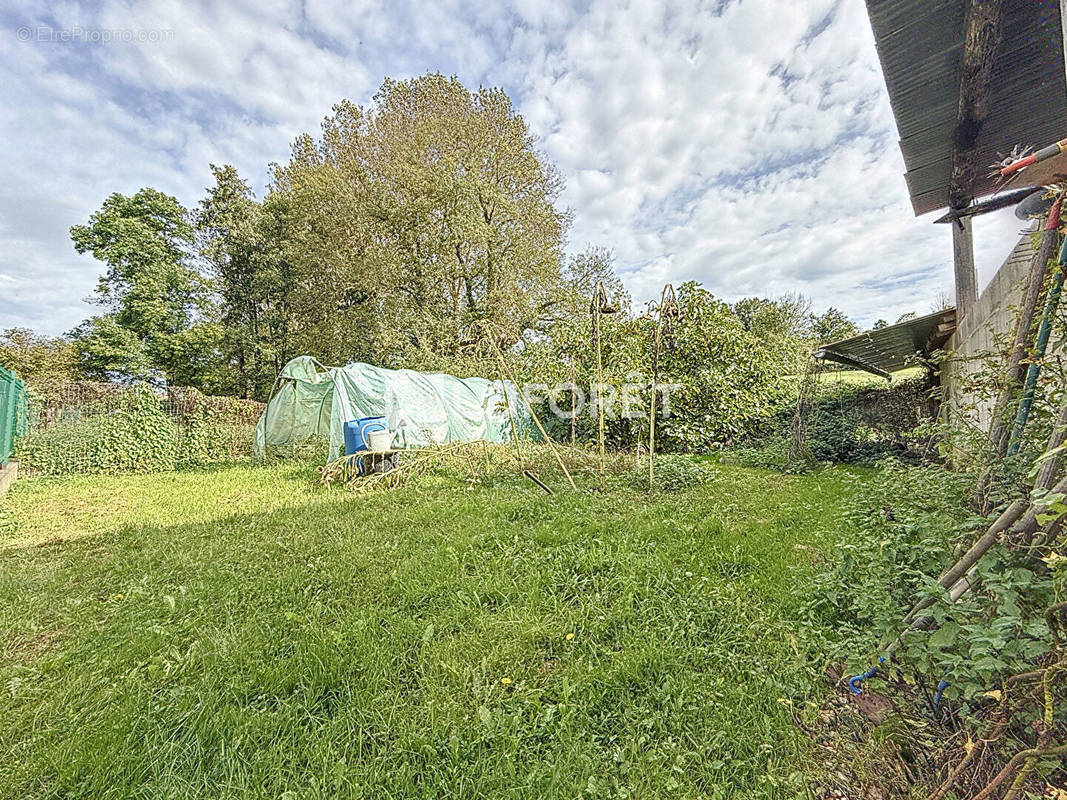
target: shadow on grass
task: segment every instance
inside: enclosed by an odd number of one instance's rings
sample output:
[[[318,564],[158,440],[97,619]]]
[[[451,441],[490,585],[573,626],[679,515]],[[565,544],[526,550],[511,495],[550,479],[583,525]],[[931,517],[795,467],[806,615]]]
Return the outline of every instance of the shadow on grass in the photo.
[[[47,649],[0,667],[0,681],[11,689],[0,700],[0,740],[20,754],[0,779],[0,794],[281,796],[532,797],[627,793],[644,797],[713,793],[776,797],[783,781],[796,781],[801,749],[779,697],[804,691],[807,678],[784,640],[787,626],[769,599],[789,585],[767,585],[755,552],[775,538],[731,542],[735,532],[707,519],[714,502],[682,494],[643,503],[640,496],[543,496],[538,491],[440,489],[401,490],[339,503],[312,503],[176,526],[129,526],[54,548],[20,547],[0,553],[0,605],[6,630],[19,637],[38,629],[66,632]]]

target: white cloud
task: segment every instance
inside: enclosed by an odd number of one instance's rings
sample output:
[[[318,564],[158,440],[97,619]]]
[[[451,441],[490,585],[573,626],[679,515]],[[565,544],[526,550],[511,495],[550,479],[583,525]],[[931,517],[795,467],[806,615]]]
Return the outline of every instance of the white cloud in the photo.
[[[525,0],[493,5],[457,0],[431,4],[405,0],[334,4],[325,0],[219,3],[110,1],[102,4],[41,3],[6,12],[0,36],[0,99],[9,110],[0,123],[10,160],[0,198],[0,327],[19,324],[58,334],[94,310],[81,302],[95,284],[98,264],[73,252],[66,229],[85,220],[109,193],[152,185],[194,205],[209,179],[208,163],[234,163],[262,192],[270,160],[283,160],[296,133],[317,130],[320,120],[341,97],[365,103],[385,75],[401,78],[432,70],[455,73],[468,85],[501,85],[507,90],[569,182],[563,201],[576,212],[571,249],[593,244],[611,247],[637,300],[650,299],[665,281],[699,280],[725,299],[800,290],[822,307],[834,304],[864,322],[928,309],[938,291],[952,289],[949,229],[911,216],[893,124],[863,4],[855,0],[717,2],[597,0],[579,4]],[[16,29],[25,26],[173,31],[166,41],[119,43],[17,41]],[[980,219],[975,223],[980,277],[984,283],[1013,244],[1019,225],[1008,213]]]

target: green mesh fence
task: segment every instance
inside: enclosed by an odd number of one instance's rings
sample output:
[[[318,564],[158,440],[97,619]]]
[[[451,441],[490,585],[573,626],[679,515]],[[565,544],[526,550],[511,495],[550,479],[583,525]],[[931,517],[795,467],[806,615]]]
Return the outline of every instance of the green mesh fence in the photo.
[[[85,381],[31,384],[27,390],[25,433],[15,442],[15,455],[26,474],[48,475],[86,473],[152,472],[247,459],[250,453],[254,426],[265,405],[254,401],[206,395],[194,389],[178,387],[160,389],[144,385],[132,386]]]
[[[5,466],[12,455],[15,437],[26,433],[26,393],[24,383],[8,370],[0,366],[0,466]]]

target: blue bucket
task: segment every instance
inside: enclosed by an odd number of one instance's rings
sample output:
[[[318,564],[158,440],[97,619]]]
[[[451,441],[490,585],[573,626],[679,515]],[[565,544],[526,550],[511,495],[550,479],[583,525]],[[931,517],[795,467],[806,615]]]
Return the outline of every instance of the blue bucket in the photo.
[[[343,430],[346,455],[351,455],[367,449],[366,434],[372,431],[381,430],[387,430],[387,422],[385,416],[374,416],[345,422]]]

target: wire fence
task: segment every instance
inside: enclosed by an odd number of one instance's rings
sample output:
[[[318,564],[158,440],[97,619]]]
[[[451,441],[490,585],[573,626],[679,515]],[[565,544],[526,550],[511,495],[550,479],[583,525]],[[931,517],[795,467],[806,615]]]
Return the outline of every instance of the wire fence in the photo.
[[[155,388],[144,385],[128,386],[87,381],[34,384],[27,389],[25,433],[15,440],[14,450],[22,468],[32,474],[148,472],[245,459],[251,454],[253,431],[264,404],[255,401],[207,395],[195,389],[183,387]]]

